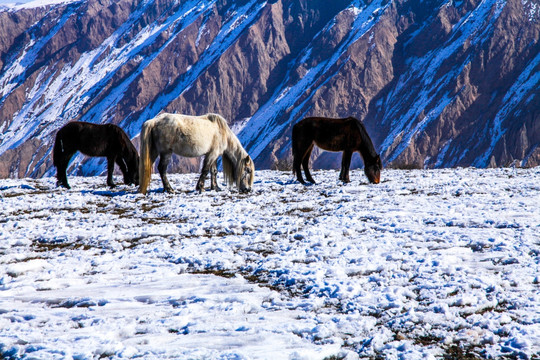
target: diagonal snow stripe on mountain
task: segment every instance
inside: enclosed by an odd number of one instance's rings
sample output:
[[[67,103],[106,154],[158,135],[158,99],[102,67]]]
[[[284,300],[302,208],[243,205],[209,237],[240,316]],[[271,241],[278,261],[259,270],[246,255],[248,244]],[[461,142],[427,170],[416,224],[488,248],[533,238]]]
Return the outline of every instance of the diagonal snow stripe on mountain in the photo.
[[[260,138],[255,138],[255,142],[256,147],[250,150],[250,155],[254,158],[259,155],[267,147],[271,140],[278,138],[278,135],[283,132],[285,128],[290,124],[287,123],[275,124],[275,122],[266,124],[261,133]],[[294,105],[294,106],[289,117],[291,119],[300,119],[306,116],[310,108],[305,109],[305,107],[316,93],[318,89],[324,86],[338,74],[340,69],[343,67],[344,63],[343,63],[337,67],[337,69],[331,73],[333,74],[327,76],[323,82],[311,87],[311,93],[299,104]],[[272,107],[269,107],[269,109],[265,110],[267,116],[272,116]],[[317,65],[316,69],[320,69],[322,67]],[[318,74],[320,74],[320,71],[312,71]],[[296,100],[299,98],[295,97],[292,99]],[[246,130],[249,131],[249,126]],[[248,144],[253,145],[253,142]],[[312,79],[313,75],[309,77]],[[303,77],[306,78],[307,74]],[[267,103],[269,106],[270,102]]]
[[[239,135],[240,140],[247,145],[248,152],[255,159],[268,147],[269,143],[290,124],[286,122],[277,125],[276,120],[279,114],[287,111],[301,96],[307,89],[311,90],[308,99],[312,98],[320,87],[336,74],[335,72],[321,83],[322,75],[329,72],[346,53],[348,48],[370,30],[377,20],[371,16],[378,10],[381,15],[391,3],[383,5],[383,1],[374,1],[363,9],[351,7],[344,11],[354,11],[356,16],[348,35],[329,59],[323,61],[308,71],[300,81],[293,85],[283,82],[273,95],[256,113],[242,130]],[[300,54],[294,62],[295,65],[303,63],[310,54],[311,44]],[[289,116],[290,120],[298,119],[294,115],[298,114],[300,110],[296,109],[294,113]],[[336,19],[331,19],[328,25],[323,28],[328,30]],[[289,79],[290,69],[285,79]],[[320,33],[315,36],[314,40],[318,38]],[[306,99],[300,108],[306,103]]]
[[[497,5],[492,1],[485,0],[459,23],[454,26],[452,30],[454,35],[442,46],[430,52],[423,57],[415,59],[416,65],[413,74],[407,74],[407,79],[400,79],[399,85],[396,89],[396,92],[402,92],[404,88],[412,86],[408,80],[414,77],[418,78],[422,81],[421,89],[430,89],[435,78],[436,73],[443,63],[445,61],[459,50],[468,38],[472,41],[479,41],[477,34],[485,27],[484,20],[489,17],[487,14]],[[501,8],[497,12],[492,15],[491,24],[500,16]],[[414,119],[419,113],[411,114]],[[394,114],[390,114],[391,118],[395,117]]]
[[[25,121],[29,115],[30,117],[33,111],[31,106],[46,92],[51,80],[51,76],[47,79],[43,79],[44,83],[41,87],[32,89],[30,94],[35,94],[36,97],[26,107],[22,108],[20,112],[16,114],[5,132],[0,135],[0,153],[8,149],[17,147],[25,141],[27,140],[27,136],[36,132],[40,127],[40,123],[38,122]],[[44,73],[39,73],[36,83],[42,80]]]
[[[391,141],[401,133],[406,134],[401,141],[398,147],[394,150],[386,157],[385,161],[393,161],[409,145],[411,140],[424,130],[426,126],[440,115],[447,106],[451,103],[454,98],[450,98],[447,96],[443,96],[440,100],[425,117],[413,126],[413,122],[408,123],[407,128],[404,130],[392,132],[385,142],[380,148],[385,149],[391,145]],[[434,96],[433,96],[425,103],[430,103]],[[414,109],[418,109],[417,105]]]
[[[198,0],[194,0],[190,2],[184,2],[177,12],[160,25],[155,27],[151,25],[141,31],[135,40],[125,46],[118,54],[114,54],[122,63],[116,67],[115,71],[127,62],[135,57],[145,48],[152,45],[155,39],[163,32],[171,28],[175,28],[175,33],[157,50],[142,60],[136,70],[116,87],[112,91],[106,98],[92,108],[83,118],[87,121],[91,121],[94,116],[101,116],[111,111],[124,95],[130,84],[142,73],[144,69],[156,59],[159,55],[181,32],[195,21],[200,16],[212,7],[215,1],[202,3]],[[100,81],[104,84],[108,82],[112,76],[110,76]],[[179,22],[183,26],[176,26]],[[95,86],[98,91],[100,86]]]
[[[394,96],[393,93],[407,93],[404,89],[410,88],[412,83],[421,82],[420,88],[424,92],[430,89],[435,78],[437,71],[445,61],[459,50],[468,39],[475,43],[486,39],[479,35],[480,32],[485,33],[492,30],[492,26],[485,26],[485,20],[491,17],[490,21],[491,25],[496,21],[502,10],[498,1],[492,0],[484,0],[452,28],[452,34],[449,39],[440,47],[429,52],[424,56],[420,58],[414,58],[414,63],[418,64],[412,68],[412,71],[401,76],[395,89],[387,98],[385,108],[393,109],[384,117],[403,124],[404,122],[413,120],[420,114],[421,110],[414,113],[408,112],[406,116],[399,115],[400,109],[397,105],[404,100]],[[425,30],[427,23],[415,32],[417,34]],[[461,66],[462,68],[470,59],[466,59]],[[438,88],[443,84],[441,80],[437,80],[439,85]],[[410,92],[411,97],[415,95],[415,92]],[[393,133],[386,138],[394,137]],[[405,45],[410,46],[410,40]],[[489,15],[494,8],[493,14]],[[398,132],[403,131],[402,127]],[[411,36],[412,40],[416,37]]]
[[[194,81],[216,61],[228,47],[235,43],[244,30],[250,25],[267,3],[260,4],[255,0],[240,8],[232,18],[225,24],[210,46],[201,55],[200,60],[190,68],[188,72],[183,75],[183,79],[172,92],[159,97],[143,111],[137,121],[127,117],[121,124],[131,138],[139,133],[143,122],[155,116],[172,101],[190,88]],[[196,7],[194,3],[200,3],[194,1],[191,5],[185,5],[177,14],[191,15],[185,20],[186,25],[182,26],[177,35],[203,13],[212,6],[215,2],[199,5],[197,13],[186,10]],[[102,174],[104,170],[102,159],[95,158],[83,163],[82,174],[89,175]],[[161,50],[155,52],[153,56],[144,60],[144,67],[139,67],[140,71],[126,79],[114,92],[118,97],[122,96],[127,87],[154,58],[158,56]],[[79,155],[72,163],[70,169],[76,169],[85,157]],[[113,96],[109,96],[104,100],[112,106],[116,103]],[[99,105],[92,108],[97,110],[101,108],[103,112],[108,111]],[[174,37],[171,37],[162,49],[172,42]],[[251,11],[256,7],[256,11]]]
[[[396,138],[400,137],[403,134],[407,134],[401,139],[397,148],[392,148],[385,156],[385,162],[393,161],[409,145],[411,140],[424,130],[429,123],[439,117],[446,107],[459,97],[459,91],[454,97],[450,97],[446,93],[435,105],[433,102],[437,97],[438,91],[443,91],[447,83],[458,76],[462,71],[467,62],[465,62],[457,69],[451,71],[437,79],[434,84],[424,84],[421,91],[416,95],[416,99],[407,112],[399,117],[395,124],[395,128],[389,134],[381,145],[381,149],[385,150],[390,148]],[[429,109],[428,114],[415,123],[425,109]],[[395,118],[399,116],[391,114],[386,117]],[[400,82],[400,86],[406,86],[407,82]],[[392,108],[396,109],[399,107],[395,106]],[[437,89],[436,93],[433,89]]]
[[[412,74],[406,74],[401,77],[396,88],[395,93],[407,93],[404,89],[410,87],[414,80],[418,78],[421,82],[413,104],[405,114],[398,117],[398,113],[390,112],[386,115],[386,119],[396,119],[393,128],[382,143],[381,149],[391,149],[385,156],[385,161],[389,162],[395,160],[407,147],[413,137],[433,120],[437,118],[451,101],[445,95],[436,105],[431,102],[437,97],[440,91],[444,91],[445,86],[463,71],[469,60],[468,58],[451,71],[440,77],[436,77],[437,73],[447,59],[453,56],[468,39],[473,44],[486,39],[485,33],[493,30],[493,25],[500,15],[505,4],[497,0],[484,0],[461,21],[452,28],[452,35],[444,45],[430,52],[424,57],[415,59],[416,65]],[[398,97],[388,96],[386,101],[390,104],[386,107],[399,111],[398,103],[403,100]],[[396,148],[390,147],[400,134],[407,134]],[[429,115],[422,118],[418,124],[414,125],[424,111],[428,111]],[[486,19],[489,19],[489,24],[486,24]],[[411,97],[415,94],[411,92]]]
[[[71,11],[67,11],[58,19],[58,23],[53,27],[47,35],[35,42],[35,40],[31,41],[30,43],[14,61],[10,67],[6,69],[2,75],[0,75],[0,106],[4,103],[6,98],[12,91],[26,81],[26,71],[34,64],[38,54],[49,41],[64,25],[70,17],[74,14],[74,10]],[[32,27],[34,28],[39,26],[39,22]],[[31,34],[32,29],[28,30]]]
[[[80,120],[92,122],[101,122],[106,120],[109,113],[121,99],[129,86],[142,72],[175,38],[181,31],[191,24],[203,13],[213,6],[213,2],[202,4],[197,0],[192,1],[184,3],[175,14],[158,26],[152,24],[142,29],[132,41],[119,48],[115,46],[122,37],[135,23],[146,8],[151,2],[147,3],[118,30],[97,49],[79,62],[72,68],[74,73],[87,75],[81,77],[80,88],[67,93],[68,98],[61,115],[58,115],[68,119],[72,116],[66,115],[67,111],[77,114],[83,107],[105,84],[109,82],[118,70],[126,63],[138,55],[142,50],[151,45],[161,33],[175,27],[175,32],[162,47],[143,59],[135,71],[112,90],[109,95],[91,108]],[[78,155],[71,164],[70,169],[76,169],[85,156]],[[112,49],[105,59],[98,63],[94,62],[108,49]],[[93,174],[100,174],[103,170],[103,166],[99,166],[99,170],[86,170]],[[88,68],[88,73],[84,73],[85,67],[81,64],[86,62],[91,64]],[[49,169],[48,174],[54,174],[54,169]],[[51,148],[44,157],[49,156]],[[180,22],[184,26],[175,26]],[[103,77],[98,74],[108,74]]]
[[[52,74],[46,79],[40,74],[39,79],[43,79],[43,83],[37,80],[30,92],[29,101],[14,118],[8,129],[16,135],[4,140],[0,146],[0,153],[17,146],[17,144],[26,139],[37,136],[36,132],[38,123],[42,129],[44,124],[53,123],[53,130],[58,128],[64,123],[59,118],[77,114],[89,99],[86,95],[101,79],[100,74],[105,71],[112,71],[120,65],[113,58],[110,62],[94,65],[95,60],[111,45],[115,43],[120,37],[141,15],[150,2],[147,2],[145,6],[133,13],[128,21],[99,47],[92,51],[83,54],[77,62],[72,67],[66,64],[59,74]],[[38,114],[33,122],[27,120],[34,114]],[[52,76],[56,76],[53,81]]]
[[[482,156],[478,157],[473,166],[485,167],[488,166],[490,156],[499,141],[505,133],[505,130],[502,130],[502,123],[507,117],[511,111],[515,109],[518,104],[524,100],[524,97],[530,93],[526,89],[534,88],[535,84],[540,83],[540,74],[537,70],[540,65],[540,53],[535,57],[520,75],[505,95],[503,99],[503,104],[497,114],[493,121],[493,125],[490,130],[491,142],[489,147]]]
[[[168,93],[160,96],[152,103],[147,106],[137,118],[132,120],[128,118],[123,121],[122,125],[132,137],[139,133],[143,122],[156,116],[171,102],[190,89],[195,81],[212,65],[218,60],[225,51],[237,41],[244,31],[254,22],[266,5],[266,1],[260,4],[258,0],[253,0],[241,7],[240,7],[227,23],[221,26],[221,30],[206,50],[201,55],[199,60],[185,73],[181,76],[178,84],[175,89]]]
[[[487,37],[481,34],[492,31],[494,23],[500,15],[504,6],[497,0],[483,0],[470,14],[452,28],[452,33],[445,45],[427,54],[417,68],[419,72],[424,74],[423,79],[424,87],[432,82],[438,69],[448,58],[459,50],[467,40],[471,40],[472,45],[476,41],[484,41]],[[489,27],[485,22],[489,18]]]

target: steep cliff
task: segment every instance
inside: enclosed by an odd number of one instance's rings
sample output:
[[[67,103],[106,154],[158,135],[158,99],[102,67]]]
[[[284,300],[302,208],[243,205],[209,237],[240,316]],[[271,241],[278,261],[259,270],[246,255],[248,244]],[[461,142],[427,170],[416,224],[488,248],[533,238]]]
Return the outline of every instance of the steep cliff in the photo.
[[[363,120],[386,165],[416,167],[540,165],[539,85],[540,81],[540,10],[535,2],[522,0],[406,1],[310,0],[248,1],[198,1],[84,0],[67,4],[28,9],[0,8],[0,177],[15,177],[55,175],[50,154],[56,131],[67,122],[74,119],[99,123],[110,122],[121,125],[136,142],[142,123],[162,111],[196,114],[216,112],[227,118],[259,168],[286,167],[290,160],[290,131],[293,124],[305,116],[318,115],[335,117],[354,116]],[[71,174],[99,174],[105,170],[104,161],[78,156],[71,165]],[[339,155],[315,151],[313,158],[314,167],[337,167]],[[198,169],[198,160],[177,160],[174,171],[192,171]]]

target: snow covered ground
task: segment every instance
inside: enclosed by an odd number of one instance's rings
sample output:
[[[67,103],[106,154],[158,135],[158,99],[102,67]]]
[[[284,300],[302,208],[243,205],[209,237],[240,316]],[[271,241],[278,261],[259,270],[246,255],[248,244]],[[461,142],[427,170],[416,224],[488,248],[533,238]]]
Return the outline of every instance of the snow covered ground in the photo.
[[[162,183],[154,176],[148,197],[136,193],[136,188],[121,185],[111,191],[105,186],[105,177],[70,177],[71,190],[55,188],[55,178],[0,181],[0,358],[64,359],[119,358],[308,359],[372,357],[416,359],[452,356],[535,358],[540,350],[540,168],[528,169],[383,170],[381,185],[370,185],[360,169],[351,173],[352,184],[341,185],[336,171],[314,171],[319,184],[305,187],[293,181],[291,173],[258,170],[253,194],[241,195],[229,189],[217,192],[194,193],[197,174],[169,176],[177,194],[161,193]]]

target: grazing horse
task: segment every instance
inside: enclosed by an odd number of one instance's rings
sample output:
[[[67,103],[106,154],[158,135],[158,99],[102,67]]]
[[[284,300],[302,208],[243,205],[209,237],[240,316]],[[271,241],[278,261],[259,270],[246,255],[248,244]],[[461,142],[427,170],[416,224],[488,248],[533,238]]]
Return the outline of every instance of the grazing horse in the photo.
[[[228,185],[235,184],[240,192],[250,192],[253,184],[255,170],[253,161],[229,127],[225,119],[218,114],[208,114],[200,116],[194,116],[164,113],[153,119],[147,121],[143,124],[140,138],[141,144],[141,160],[139,168],[140,187],[138,192],[146,194],[151,179],[152,165],[159,154],[160,158],[158,168],[165,191],[174,192],[166,176],[166,170],[173,152],[184,157],[194,157],[205,156],[200,177],[195,188],[200,192],[204,191],[204,183],[209,171],[211,175],[211,189],[220,190],[217,184],[217,159],[222,155],[223,170],[225,181]]]
[[[364,162],[364,171],[369,181],[376,184],[380,183],[380,173],[382,166],[380,157],[376,152],[372,142],[363,124],[358,120],[352,117],[341,119],[310,117],[300,121],[293,126],[292,135],[293,170],[299,182],[305,184],[301,172],[301,164],[304,170],[306,178],[310,183],[315,183],[309,171],[309,160],[314,144],[324,150],[337,152],[343,151],[341,171],[339,176],[339,180],[346,183],[350,182],[349,172],[352,154],[357,151],[361,154]]]
[[[133,184],[138,185],[138,170],[139,156],[136,149],[124,131],[119,127],[113,124],[104,124],[102,125],[79,121],[68,123],[57,132],[53,153],[53,162],[57,169],[57,185],[69,188],[66,172],[69,162],[77,150],[84,154],[89,156],[106,157],[108,165],[107,186],[114,187],[113,177],[114,163],[116,162],[123,174],[125,184]]]

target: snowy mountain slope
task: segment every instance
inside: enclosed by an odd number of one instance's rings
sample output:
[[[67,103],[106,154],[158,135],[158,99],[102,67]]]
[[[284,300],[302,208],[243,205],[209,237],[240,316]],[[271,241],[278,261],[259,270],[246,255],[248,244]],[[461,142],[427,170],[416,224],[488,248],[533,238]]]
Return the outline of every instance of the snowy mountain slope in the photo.
[[[56,178],[5,179],[0,187],[3,218],[0,224],[0,358],[9,358],[173,358],[307,359],[341,358],[472,359],[503,358],[534,359],[540,351],[539,226],[538,200],[540,169],[494,169],[384,170],[381,184],[369,185],[361,169],[351,172],[352,184],[341,185],[337,171],[314,171],[319,184],[306,187],[294,181],[290,172],[257,171],[253,193],[244,196],[229,190],[194,193],[197,174],[171,175],[176,194],[163,193],[159,178],[154,175],[148,196],[137,195],[135,187],[122,186],[110,192],[103,177],[72,177],[72,190],[55,187]]]
[[[260,169],[290,162],[290,129],[295,122],[308,115],[355,116],[364,121],[386,164],[423,167],[507,165],[515,161],[531,167],[540,161],[538,108],[540,12],[532,1],[375,1],[341,0],[332,2],[299,0],[261,1],[153,1],[123,0],[114,2],[87,0],[43,7],[18,7],[0,10],[0,177],[36,177],[53,174],[51,150],[56,130],[70,120],[119,123],[136,142],[141,123],[163,111],[197,114],[215,112],[226,116]],[[77,156],[69,171],[78,174],[100,174],[105,170],[103,161]],[[335,155],[314,153],[314,167],[335,167],[339,160]],[[198,168],[195,162],[179,160],[175,170]]]
[[[421,55],[405,61],[410,61],[410,71],[400,76],[390,94],[383,96],[377,106],[380,110],[378,118],[384,123],[395,120],[396,124],[381,145],[388,162],[400,157],[407,163],[413,152],[419,166],[433,167],[442,165],[453,166],[467,164],[483,167],[490,165],[505,165],[516,159],[527,161],[527,155],[535,151],[540,139],[537,132],[539,102],[535,94],[540,78],[539,65],[538,24],[530,18],[524,8],[526,3],[481,1],[475,8],[467,8],[465,3],[454,8],[446,7],[440,11],[437,20],[446,33],[441,43]],[[523,129],[529,142],[521,145],[519,156],[507,143],[515,142],[519,135],[512,131],[512,127],[519,127]],[[405,45],[404,53],[419,53],[415,48],[426,45],[412,37]],[[425,152],[419,158],[419,152]]]

